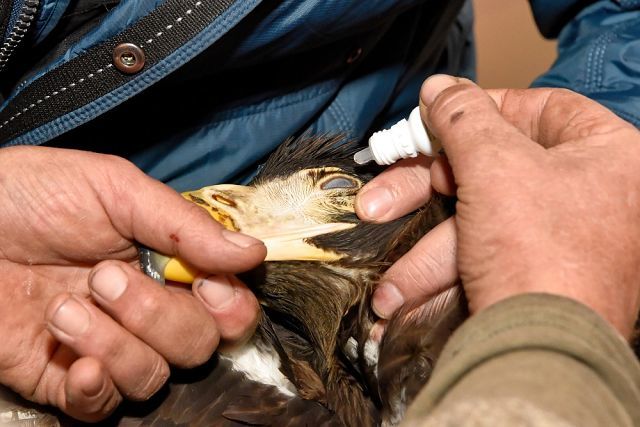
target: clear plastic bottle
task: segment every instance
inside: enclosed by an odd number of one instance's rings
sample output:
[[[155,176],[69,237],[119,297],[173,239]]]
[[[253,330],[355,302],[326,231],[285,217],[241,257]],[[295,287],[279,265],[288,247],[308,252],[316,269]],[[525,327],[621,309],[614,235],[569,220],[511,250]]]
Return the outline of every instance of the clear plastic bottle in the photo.
[[[436,140],[430,138],[420,116],[419,106],[412,110],[408,119],[403,119],[388,129],[377,132],[372,135],[369,140],[369,147],[357,152],[354,156],[354,161],[359,164],[365,164],[371,161],[375,161],[378,165],[390,165],[401,159],[412,157],[416,157],[419,153],[429,156],[436,156],[440,148]]]

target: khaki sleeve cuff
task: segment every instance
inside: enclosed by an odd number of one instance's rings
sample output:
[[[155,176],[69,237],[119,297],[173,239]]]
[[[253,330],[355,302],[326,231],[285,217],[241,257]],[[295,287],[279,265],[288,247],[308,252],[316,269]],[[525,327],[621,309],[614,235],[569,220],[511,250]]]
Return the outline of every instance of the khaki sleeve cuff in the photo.
[[[586,306],[567,298],[546,294],[524,294],[501,301],[467,320],[454,334],[445,347],[429,382],[416,398],[409,409],[403,425],[422,425],[443,401],[449,407],[464,400],[478,402],[490,395],[498,395],[504,404],[506,394],[513,392],[510,397],[525,402],[533,402],[541,411],[559,414],[571,423],[574,412],[602,411],[598,406],[607,408],[606,419],[623,419],[640,426],[640,364],[626,341],[606,322]],[[554,380],[561,385],[557,390],[547,390]],[[578,403],[571,396],[579,395],[582,400]],[[540,394],[547,394],[547,399],[540,398]],[[536,367],[528,373],[527,366]],[[584,399],[588,394],[592,400]],[[570,397],[563,400],[563,394]]]

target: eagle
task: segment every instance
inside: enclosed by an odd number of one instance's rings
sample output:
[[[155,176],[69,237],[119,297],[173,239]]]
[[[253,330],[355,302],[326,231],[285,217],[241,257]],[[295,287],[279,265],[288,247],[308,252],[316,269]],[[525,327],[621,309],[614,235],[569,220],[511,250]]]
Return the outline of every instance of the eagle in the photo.
[[[207,364],[193,370],[173,370],[167,385],[148,402],[124,403],[105,425],[145,426],[395,426],[402,420],[406,408],[429,378],[435,362],[447,339],[468,315],[463,294],[456,286],[424,305],[409,304],[383,324],[370,307],[374,288],[387,268],[413,246],[429,230],[452,214],[455,201],[436,195],[418,210],[397,220],[382,224],[362,222],[353,211],[356,192],[382,170],[378,165],[356,165],[352,156],[361,148],[356,141],[337,135],[302,136],[286,140],[271,154],[252,181],[246,186],[222,184],[183,193],[184,197],[209,211],[212,217],[226,227],[264,240],[268,253],[265,263],[239,277],[256,293],[262,313],[253,337],[243,346],[219,351]],[[167,280],[191,281],[196,273],[181,261],[141,248],[141,265],[144,271],[161,282]],[[14,400],[15,404],[0,414],[33,413],[32,425],[51,425],[52,416],[62,425],[73,424],[68,418]]]

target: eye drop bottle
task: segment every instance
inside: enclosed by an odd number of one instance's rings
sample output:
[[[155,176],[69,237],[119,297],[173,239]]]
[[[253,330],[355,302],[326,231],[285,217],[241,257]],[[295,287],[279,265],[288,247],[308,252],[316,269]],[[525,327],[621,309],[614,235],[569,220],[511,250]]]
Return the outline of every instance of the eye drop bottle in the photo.
[[[368,147],[358,152],[354,156],[354,161],[359,164],[365,164],[371,161],[375,161],[378,165],[390,165],[401,159],[412,157],[416,157],[419,153],[429,156],[436,156],[440,148],[436,140],[430,137],[421,119],[420,115],[419,106],[412,110],[408,119],[403,119],[388,129],[375,132],[370,138]]]

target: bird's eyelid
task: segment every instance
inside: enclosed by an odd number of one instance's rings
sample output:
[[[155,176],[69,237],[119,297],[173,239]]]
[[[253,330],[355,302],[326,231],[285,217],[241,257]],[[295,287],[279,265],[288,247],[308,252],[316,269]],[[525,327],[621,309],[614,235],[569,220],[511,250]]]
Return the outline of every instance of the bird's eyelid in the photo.
[[[341,175],[333,174],[321,180],[319,183],[322,190],[339,189],[357,189],[361,187],[361,183],[353,177],[347,175],[339,174]]]

